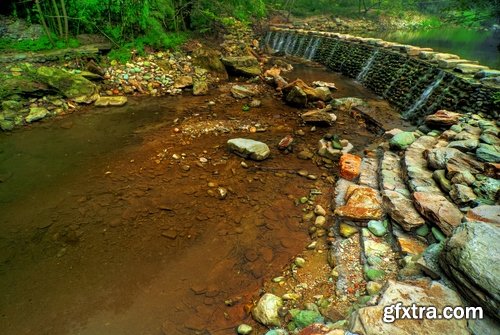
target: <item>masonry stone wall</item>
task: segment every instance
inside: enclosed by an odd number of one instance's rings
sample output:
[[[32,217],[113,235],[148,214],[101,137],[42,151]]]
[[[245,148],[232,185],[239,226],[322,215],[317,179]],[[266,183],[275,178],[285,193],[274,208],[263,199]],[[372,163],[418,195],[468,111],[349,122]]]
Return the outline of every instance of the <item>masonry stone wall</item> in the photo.
[[[499,97],[500,88],[492,84],[482,82],[474,78],[474,64],[471,73],[467,74],[455,72],[453,68],[442,69],[450,65],[459,64],[462,60],[455,60],[458,56],[438,53],[428,49],[388,42],[372,38],[364,38],[334,33],[286,29],[272,27],[262,41],[275,50],[286,54],[305,58],[321,63],[331,70],[357,79],[366,87],[389,101],[398,108],[404,118],[415,121],[440,109],[445,109],[465,113],[482,113],[498,119],[500,108]],[[477,72],[483,69],[478,66]],[[465,68],[464,72],[471,71]]]

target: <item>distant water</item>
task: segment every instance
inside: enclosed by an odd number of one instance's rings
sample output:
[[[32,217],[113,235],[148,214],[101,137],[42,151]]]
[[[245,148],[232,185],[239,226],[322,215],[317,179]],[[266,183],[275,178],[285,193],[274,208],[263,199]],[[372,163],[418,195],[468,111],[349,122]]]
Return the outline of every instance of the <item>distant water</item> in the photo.
[[[376,32],[369,34],[369,37],[374,37],[381,38],[387,41],[402,43],[423,47],[430,47],[437,51],[458,54],[461,58],[479,61],[480,64],[488,66],[495,69],[500,69],[500,52],[498,48],[500,43],[500,31],[479,31],[462,28],[441,28],[432,30],[412,31]]]

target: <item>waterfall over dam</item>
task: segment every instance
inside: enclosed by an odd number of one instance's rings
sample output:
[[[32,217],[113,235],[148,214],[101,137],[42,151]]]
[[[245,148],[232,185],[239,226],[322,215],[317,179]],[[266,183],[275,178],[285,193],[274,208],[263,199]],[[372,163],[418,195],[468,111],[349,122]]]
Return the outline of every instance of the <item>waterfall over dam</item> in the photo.
[[[500,112],[499,100],[500,94],[500,85],[478,79],[499,72],[480,65],[472,64],[466,60],[459,60],[458,56],[436,52],[429,49],[387,42],[380,39],[357,37],[343,34],[272,27],[262,39],[274,51],[320,63],[331,70],[356,79],[363,85],[389,101],[398,108],[404,118],[415,121],[440,109],[444,109],[464,113],[485,113],[498,119]]]

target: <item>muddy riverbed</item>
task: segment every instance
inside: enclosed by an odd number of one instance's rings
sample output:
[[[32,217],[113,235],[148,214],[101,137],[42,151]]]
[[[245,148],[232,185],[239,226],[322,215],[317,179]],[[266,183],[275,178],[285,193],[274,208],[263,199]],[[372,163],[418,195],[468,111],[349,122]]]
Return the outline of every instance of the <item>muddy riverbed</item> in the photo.
[[[195,97],[190,95],[156,98],[131,98],[126,106],[112,109],[87,108],[75,114],[46,121],[9,134],[0,134],[0,289],[0,328],[3,334],[153,334],[234,334],[235,327],[243,321],[253,324],[247,310],[263,282],[277,275],[288,262],[311,242],[297,199],[317,189],[316,203],[328,207],[337,170],[333,167],[325,167],[317,157],[312,160],[299,159],[296,154],[304,150],[315,152],[318,140],[328,131],[349,140],[358,152],[380,139],[366,129],[364,121],[347,113],[339,113],[334,127],[313,129],[300,123],[297,109],[284,105],[271,88],[260,84],[262,106],[245,112],[241,108],[247,101],[231,98],[228,83],[212,90],[209,96]],[[334,81],[338,88],[334,98],[352,96],[367,99],[376,111],[378,119],[390,129],[395,125],[404,126],[389,105],[353,81],[317,68],[297,65],[289,79]],[[271,149],[271,157],[263,162],[246,161],[247,167],[241,165],[243,159],[226,151],[226,141],[236,137],[252,138],[267,143]],[[294,152],[286,154],[278,150],[276,144],[289,133],[295,137]],[[310,178],[297,175],[298,170],[307,170]],[[220,189],[227,191],[227,196],[221,200]]]

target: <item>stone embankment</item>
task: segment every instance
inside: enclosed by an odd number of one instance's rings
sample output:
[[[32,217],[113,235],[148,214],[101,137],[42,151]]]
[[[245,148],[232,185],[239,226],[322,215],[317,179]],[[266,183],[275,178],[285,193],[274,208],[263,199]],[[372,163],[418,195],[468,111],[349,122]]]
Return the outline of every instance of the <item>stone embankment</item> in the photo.
[[[340,174],[330,208],[315,210],[312,216],[304,215],[304,222],[327,230],[327,248],[314,246],[295,259],[290,269],[265,286],[265,294],[254,307],[253,315],[257,321],[270,327],[280,327],[269,331],[268,335],[283,334],[374,335],[383,334],[486,334],[497,330],[500,278],[499,270],[491,264],[497,263],[499,250],[497,240],[500,233],[499,175],[500,171],[499,129],[495,121],[475,114],[462,114],[442,110],[425,118],[424,124],[413,132],[394,129],[385,133],[387,139],[374,150],[365,151],[364,157],[347,153],[341,155],[339,161]],[[382,321],[384,307],[399,301],[405,305],[434,305],[441,311],[446,306],[479,306],[483,308],[487,320],[396,320],[393,324]],[[325,252],[331,271],[326,273],[321,267],[307,268],[307,264]]]
[[[494,118],[498,117],[500,109],[500,71],[487,68],[472,61],[461,59],[456,55],[437,52],[431,49],[393,43],[374,38],[363,38],[345,34],[272,27],[261,41],[275,52],[319,62],[334,71],[356,79],[361,83],[389,101],[399,109],[403,117],[414,121],[440,109],[452,110],[463,113],[484,113]]]

